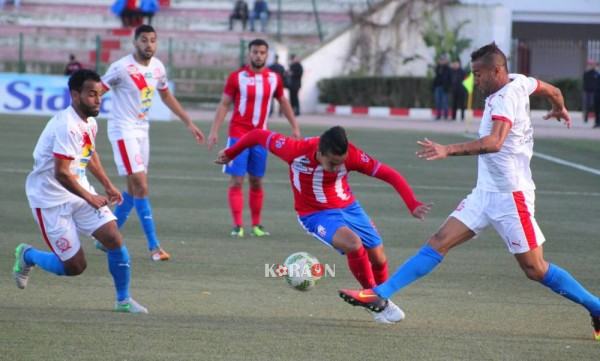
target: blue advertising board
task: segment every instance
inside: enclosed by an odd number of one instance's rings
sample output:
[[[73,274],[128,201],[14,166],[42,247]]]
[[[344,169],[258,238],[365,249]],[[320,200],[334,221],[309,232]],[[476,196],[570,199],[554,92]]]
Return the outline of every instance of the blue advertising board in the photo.
[[[64,76],[9,73],[0,73],[0,113],[43,115],[53,115],[58,111],[67,107],[70,103],[70,96],[68,88],[68,77]],[[171,113],[159,96],[155,94],[149,114],[150,120],[172,120]],[[112,93],[108,92],[102,98],[100,117],[107,118],[111,111]],[[173,84],[169,84],[171,89]]]

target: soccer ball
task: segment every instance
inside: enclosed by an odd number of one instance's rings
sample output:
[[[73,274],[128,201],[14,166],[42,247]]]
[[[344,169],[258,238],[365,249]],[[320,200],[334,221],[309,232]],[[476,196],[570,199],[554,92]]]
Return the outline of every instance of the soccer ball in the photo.
[[[296,290],[307,291],[313,288],[322,275],[322,266],[315,257],[306,252],[297,252],[287,257],[284,263],[286,269],[285,278],[288,284]]]

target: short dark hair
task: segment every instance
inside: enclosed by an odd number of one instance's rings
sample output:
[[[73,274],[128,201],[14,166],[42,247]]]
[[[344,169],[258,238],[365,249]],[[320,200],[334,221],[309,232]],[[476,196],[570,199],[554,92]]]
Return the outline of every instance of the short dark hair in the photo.
[[[82,69],[77,71],[71,75],[68,82],[68,86],[70,91],[74,91],[81,92],[84,83],[88,80],[92,80],[96,82],[101,82],[101,78],[95,71],[87,69]]]
[[[252,46],[266,46],[268,50],[269,46],[268,43],[263,39],[258,38],[249,42],[248,46],[248,50],[250,50]]]
[[[505,55],[495,42],[493,42],[478,49],[471,54],[471,62],[480,61],[489,66],[494,65],[500,65],[504,67],[507,72],[508,70],[507,63],[507,59]]]
[[[155,29],[150,25],[143,24],[136,28],[134,34],[134,39],[137,40],[142,33],[156,33]]]
[[[340,126],[335,126],[325,131],[320,137],[319,144],[319,152],[324,155],[328,154],[335,155],[343,155],[347,153],[348,147],[348,141],[346,133],[344,128]]]

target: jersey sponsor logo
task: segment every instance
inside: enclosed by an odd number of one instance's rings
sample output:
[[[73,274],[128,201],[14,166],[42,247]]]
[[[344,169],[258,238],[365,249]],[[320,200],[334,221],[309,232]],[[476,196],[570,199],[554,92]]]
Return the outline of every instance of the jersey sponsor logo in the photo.
[[[61,237],[55,243],[56,247],[63,253],[72,248],[72,247],[68,239]]]
[[[457,207],[456,207],[455,211],[462,211],[465,207],[465,201],[463,201],[465,200],[461,201]]]
[[[82,141],[81,145],[82,149],[81,155],[79,163],[79,167],[77,170],[77,177],[81,178],[85,177],[86,168],[94,152],[94,145],[88,133],[84,132],[82,135]]]

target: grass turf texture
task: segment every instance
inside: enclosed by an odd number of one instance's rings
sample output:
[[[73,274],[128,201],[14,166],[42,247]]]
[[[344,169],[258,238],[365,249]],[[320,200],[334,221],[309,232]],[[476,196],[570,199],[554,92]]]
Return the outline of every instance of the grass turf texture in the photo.
[[[150,310],[149,316],[112,313],[113,289],[104,254],[94,249],[92,241],[82,238],[89,266],[81,277],[59,278],[35,268],[26,291],[17,290],[11,277],[14,246],[23,241],[46,250],[28,207],[23,184],[32,163],[31,152],[47,118],[1,116],[0,121],[0,240],[0,271],[0,359],[11,360],[267,360],[330,360],[365,359],[428,360],[590,360],[600,358],[600,345],[592,340],[590,320],[585,310],[526,278],[493,229],[451,252],[439,269],[393,298],[407,312],[407,319],[395,326],[376,325],[368,314],[339,300],[336,289],[357,286],[341,257],[304,233],[296,222],[285,163],[271,156],[265,183],[266,189],[264,224],[273,236],[265,238],[230,239],[230,218],[226,200],[227,180],[212,162],[216,154],[196,145],[181,123],[152,123],[151,134],[150,188],[158,234],[173,261],[152,264],[134,212],[123,229],[132,259],[132,295]],[[434,210],[424,223],[412,218],[391,187],[354,172],[350,178],[351,188],[381,231],[392,271],[417,250],[475,184],[477,157],[460,157],[428,163],[415,158],[416,140],[425,136],[440,142],[463,142],[462,136],[393,131],[348,129],[350,140],[376,157],[403,172],[421,200],[435,202]],[[599,294],[598,204],[600,197],[598,176],[534,158],[532,166],[538,188],[536,217],[548,241],[545,246],[546,257],[569,271],[591,290]],[[311,292],[294,291],[281,279],[264,278],[264,264],[282,263],[289,254],[304,250],[316,256],[321,262],[336,266],[336,278],[323,278]],[[535,150],[600,169],[600,143],[592,141],[537,139]],[[105,125],[101,119],[98,148],[106,170],[120,188],[125,183],[116,176]],[[318,135],[324,128],[303,128],[303,135]],[[207,122],[200,126],[207,132]],[[287,128],[274,128],[287,133]]]

